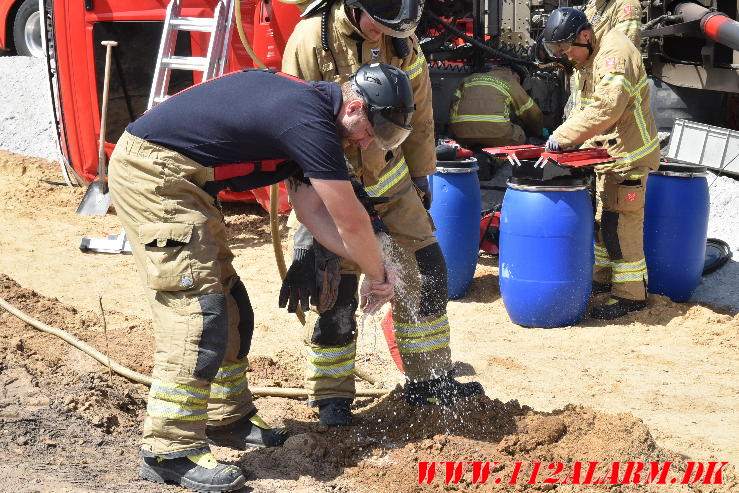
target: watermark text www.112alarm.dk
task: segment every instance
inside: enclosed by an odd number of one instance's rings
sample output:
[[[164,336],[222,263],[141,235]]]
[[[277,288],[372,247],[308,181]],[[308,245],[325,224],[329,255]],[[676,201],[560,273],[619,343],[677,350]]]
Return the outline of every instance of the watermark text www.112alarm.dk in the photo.
[[[504,463],[485,461],[420,461],[418,465],[418,484],[457,484],[461,483],[514,485],[521,484],[619,485],[628,484],[723,484],[723,471],[728,462],[703,462],[689,461],[681,468],[672,462],[645,462],[635,461],[613,462],[597,462],[593,461],[568,463],[535,461],[529,462],[513,462],[513,470],[507,471]]]

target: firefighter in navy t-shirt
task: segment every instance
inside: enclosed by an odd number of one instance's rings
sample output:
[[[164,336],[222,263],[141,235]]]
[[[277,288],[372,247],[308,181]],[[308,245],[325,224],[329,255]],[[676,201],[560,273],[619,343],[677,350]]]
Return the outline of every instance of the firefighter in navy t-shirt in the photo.
[[[141,477],[155,482],[170,481],[194,490],[227,491],[240,488],[246,480],[238,467],[218,463],[209,451],[208,442],[235,447],[281,445],[287,436],[284,430],[273,430],[258,417],[246,379],[247,359],[255,317],[244,285],[232,266],[233,255],[227,243],[224,222],[214,198],[221,189],[248,190],[287,179],[291,203],[303,223],[327,248],[358,263],[365,274],[363,309],[373,311],[393,296],[393,285],[388,279],[367,213],[354,195],[344,156],[344,146],[357,145],[365,149],[374,139],[384,146],[398,146],[409,133],[413,106],[412,90],[406,74],[390,65],[374,64],[362,66],[348,83],[306,82],[284,74],[258,70],[230,74],[189,88],[155,107],[126,128],[111,157],[109,181],[113,202],[132,246],[133,255],[152,308],[155,337],[154,365],[143,434]]]

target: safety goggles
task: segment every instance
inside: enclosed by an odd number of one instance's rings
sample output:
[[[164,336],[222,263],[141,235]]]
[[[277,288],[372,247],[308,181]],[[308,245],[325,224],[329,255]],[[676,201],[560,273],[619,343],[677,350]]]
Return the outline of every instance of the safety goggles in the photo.
[[[551,57],[556,58],[565,58],[567,53],[571,48],[573,46],[588,48],[589,46],[588,44],[575,42],[575,37],[563,41],[549,42],[544,42],[543,44],[546,51]]]
[[[372,19],[378,23],[378,29],[384,33],[396,37],[407,37],[414,33],[420,20],[425,2],[425,0],[356,0],[352,2],[346,2],[349,7],[353,5],[360,8],[366,12]]]
[[[405,108],[401,109],[390,107],[370,107],[367,112],[369,120],[372,126],[376,143],[384,150],[391,150],[396,148],[402,144],[412,131],[412,127],[410,123],[414,109],[412,108]]]

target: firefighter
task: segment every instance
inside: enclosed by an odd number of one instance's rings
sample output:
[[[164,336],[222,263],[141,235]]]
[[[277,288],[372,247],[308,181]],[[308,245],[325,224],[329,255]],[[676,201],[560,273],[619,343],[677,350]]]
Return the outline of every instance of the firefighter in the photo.
[[[484,393],[478,382],[460,383],[451,377],[450,328],[446,311],[447,295],[446,265],[428,211],[431,201],[428,176],[435,172],[436,166],[430,78],[425,60],[414,32],[421,14],[423,2],[418,0],[337,0],[320,6],[316,12],[306,11],[287,42],[282,68],[285,72],[309,80],[342,81],[363,62],[380,61],[396,66],[406,73],[413,87],[415,106],[410,137],[400,146],[370,145],[367,149],[349,148],[346,154],[353,170],[371,196],[388,200],[376,207],[400,252],[400,277],[406,289],[396,300],[392,312],[396,338],[406,376],[405,399],[411,406],[438,402],[449,404],[459,398]],[[309,316],[306,323],[307,370],[306,381],[310,404],[318,409],[320,423],[329,426],[351,425],[350,405],[355,395],[354,371],[357,333],[355,317],[358,270],[352,262],[342,258],[340,269],[330,260],[317,261],[319,290],[336,294]],[[286,277],[285,288],[295,290],[294,286],[305,283],[305,276],[314,269],[303,253],[313,247],[299,227],[294,240],[295,252],[292,270],[302,273],[302,282],[291,276]]]
[[[273,430],[259,417],[246,382],[247,358],[254,326],[254,315],[246,289],[232,265],[233,254],[227,243],[224,219],[216,203],[217,193],[225,188],[241,192],[287,179],[289,196],[299,217],[327,247],[355,261],[365,274],[362,307],[372,312],[394,294],[381,260],[381,255],[366,212],[354,195],[345,163],[343,145],[353,144],[365,149],[373,139],[394,145],[406,138],[413,109],[412,90],[406,75],[393,67],[362,66],[352,80],[361,81],[364,96],[357,94],[350,83],[306,82],[285,74],[259,70],[241,71],[196,85],[157,105],[127,127],[111,158],[110,189],[116,210],[132,246],[133,254],[153,312],[155,343],[154,366],[143,432],[141,477],[151,481],[168,481],[196,491],[229,491],[243,486],[245,477],[237,467],[216,462],[207,443],[238,448],[281,445],[287,437],[285,430]],[[394,76],[378,77],[378,69]]]
[[[450,133],[459,143],[487,147],[523,144],[526,142],[526,134],[536,137],[541,136],[543,124],[543,113],[521,86],[520,72],[515,70],[510,66],[494,66],[489,72],[473,74],[466,78],[455,92],[450,117]],[[512,117],[521,122],[528,132],[512,121]]]
[[[579,110],[554,131],[545,145],[552,151],[582,145],[588,147],[605,147],[616,162],[596,168],[596,193],[597,197],[595,258],[593,292],[611,292],[610,300],[593,308],[590,316],[601,319],[613,319],[644,308],[646,304],[647,271],[643,248],[643,222],[646,178],[649,171],[659,166],[659,146],[654,119],[650,110],[649,85],[640,52],[620,30],[613,29],[598,40],[584,12],[571,8],[559,8],[551,13],[543,34],[544,45],[551,57],[565,56],[581,71],[580,90],[582,94]]]

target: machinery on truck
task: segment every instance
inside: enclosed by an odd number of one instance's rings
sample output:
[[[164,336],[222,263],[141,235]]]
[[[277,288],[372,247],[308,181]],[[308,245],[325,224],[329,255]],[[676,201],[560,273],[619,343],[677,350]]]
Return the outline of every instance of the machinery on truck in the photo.
[[[105,149],[109,154],[126,125],[147,109],[160,53],[168,0],[44,0],[43,27],[59,140],[63,157],[62,171],[69,184],[94,181],[97,173],[101,99],[105,49],[100,43],[106,39],[119,42],[113,53]],[[653,112],[660,130],[668,133],[676,119],[682,118],[739,130],[739,23],[736,22],[739,0],[707,0],[699,2],[672,2],[668,0],[643,0],[642,52],[650,78]],[[536,40],[552,10],[567,3],[550,0],[427,0],[417,32],[431,72],[436,133],[445,135],[452,95],[462,78],[492,62],[516,62],[530,72],[523,85],[545,114],[545,126],[554,129],[561,121],[568,94],[568,75],[556,65],[537,66],[531,54]],[[283,48],[306,3],[298,0],[181,0],[180,16],[190,19],[212,19],[217,5],[225,4],[233,21],[214,26],[224,37],[225,72],[257,66],[256,57],[269,68],[280,69]],[[201,81],[203,74],[186,61],[207,55],[210,38],[216,34],[192,21],[189,26],[169,27],[176,39],[173,55],[183,62],[187,70],[172,70],[168,90],[170,94]],[[242,27],[245,43],[241,42],[237,27]]]

